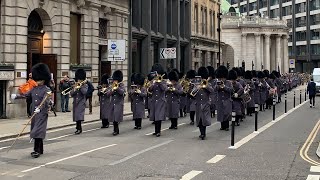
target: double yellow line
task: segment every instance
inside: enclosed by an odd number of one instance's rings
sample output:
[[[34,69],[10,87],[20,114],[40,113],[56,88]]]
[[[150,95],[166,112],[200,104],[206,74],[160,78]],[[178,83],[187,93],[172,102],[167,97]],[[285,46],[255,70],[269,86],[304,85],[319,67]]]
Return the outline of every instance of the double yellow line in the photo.
[[[316,136],[320,128],[320,119],[314,127],[307,139],[306,141],[300,150],[300,154],[301,158],[310,163],[311,164],[318,166],[320,166],[320,162],[318,162],[312,159],[308,156],[308,151]]]

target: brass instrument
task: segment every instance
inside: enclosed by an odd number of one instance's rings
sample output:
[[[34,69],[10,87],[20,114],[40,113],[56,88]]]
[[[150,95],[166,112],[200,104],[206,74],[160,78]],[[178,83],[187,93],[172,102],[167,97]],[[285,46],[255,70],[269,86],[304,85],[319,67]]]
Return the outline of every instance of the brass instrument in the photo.
[[[248,83],[244,88],[244,93],[239,97],[244,101],[242,102],[246,103],[250,102],[252,98],[251,97],[249,93],[250,91],[250,86]]]
[[[87,84],[87,79],[85,80],[81,81],[83,82],[78,82],[73,85],[73,86],[68,88],[61,92],[62,95],[66,95],[71,93],[72,90],[77,90],[81,88],[86,82]]]
[[[208,84],[209,78],[207,79],[202,79],[200,83],[201,84],[194,84],[194,88],[193,89],[190,93],[191,96],[195,97],[199,91],[200,89],[205,88],[207,87],[209,83]]]
[[[183,79],[180,79],[179,83],[182,87],[183,89],[183,91],[186,95],[189,91],[190,89],[190,85],[191,83],[187,78],[186,80],[186,75],[185,75],[181,78]]]
[[[141,89],[136,85],[131,85],[131,89],[132,91],[131,92],[136,94],[140,94],[141,93]]]
[[[154,79],[156,83],[161,83],[163,80],[163,76],[164,78],[165,74],[161,75],[159,74],[158,73]]]
[[[167,82],[168,90],[170,91],[174,91],[175,88],[174,87],[171,81],[168,80]]]
[[[115,82],[114,80],[111,86],[111,89],[114,91],[118,89],[120,84],[123,82]]]

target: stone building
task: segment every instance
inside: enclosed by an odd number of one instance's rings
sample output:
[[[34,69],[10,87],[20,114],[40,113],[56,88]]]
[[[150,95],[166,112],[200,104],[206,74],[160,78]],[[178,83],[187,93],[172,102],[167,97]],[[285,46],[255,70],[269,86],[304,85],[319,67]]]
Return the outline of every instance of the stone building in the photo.
[[[80,67],[85,68],[87,72],[87,76],[96,87],[100,76],[104,73],[112,74],[113,71],[117,69],[123,70],[125,85],[128,77],[128,62],[127,58],[121,62],[113,62],[107,61],[107,39],[128,39],[129,0],[1,0],[1,19],[0,62],[0,86],[3,92],[0,96],[0,116],[3,118],[9,118],[26,115],[26,104],[24,100],[19,100],[11,101],[9,97],[11,93],[16,93],[19,86],[25,82],[32,66],[38,62],[42,62],[48,64],[56,84],[56,90],[61,79],[64,75],[68,75],[73,78],[75,70]],[[59,92],[55,92],[55,97],[57,108],[60,109]],[[97,103],[98,99],[95,95],[92,103]]]
[[[192,29],[191,38],[192,46],[191,44],[192,52],[192,68],[197,69],[201,66],[207,66],[209,65],[216,66],[219,51],[218,36],[217,30],[218,26],[218,20],[217,16],[219,12],[219,4],[218,0],[192,0],[192,6],[191,10],[192,18],[191,24]]]
[[[263,18],[256,16],[233,16],[227,14],[223,16],[221,24],[222,30],[222,41],[226,44],[223,48],[223,54],[222,59],[224,64],[230,63],[230,67],[236,66],[240,67],[244,60],[246,69],[262,70],[260,69],[276,70],[280,69],[281,72],[289,72],[288,49],[289,28],[287,28],[286,20],[280,20]]]

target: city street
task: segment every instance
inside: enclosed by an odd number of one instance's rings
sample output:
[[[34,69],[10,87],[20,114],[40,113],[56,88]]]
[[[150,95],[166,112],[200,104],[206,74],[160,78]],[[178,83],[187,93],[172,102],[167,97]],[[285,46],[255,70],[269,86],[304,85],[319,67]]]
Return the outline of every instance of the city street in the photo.
[[[318,133],[320,126],[319,102],[315,108],[310,108],[308,101],[304,101],[304,93],[302,97],[302,102],[300,106],[298,90],[296,93],[296,108],[293,108],[293,92],[288,92],[288,113],[284,114],[284,95],[281,103],[276,105],[276,119],[272,122],[272,110],[267,110],[258,114],[258,133],[254,132],[254,116],[246,118],[239,127],[235,127],[235,146],[230,148],[231,126],[228,132],[219,130],[220,124],[213,118],[213,124],[207,130],[207,139],[203,141],[198,138],[199,134],[198,129],[194,126],[189,125],[189,116],[179,119],[179,126],[177,130],[169,130],[170,122],[166,121],[162,125],[162,135],[158,138],[152,135],[154,127],[149,120],[145,119],[141,130],[134,130],[131,116],[126,116],[124,122],[120,124],[120,135],[112,137],[112,126],[108,129],[100,129],[100,122],[90,123],[84,126],[84,133],[77,136],[73,135],[74,127],[66,127],[48,132],[46,141],[44,141],[44,153],[40,158],[34,159],[30,157],[33,145],[26,136],[20,139],[11,151],[7,152],[12,140],[0,140],[0,180],[18,179],[47,180],[62,180],[66,179],[85,180],[92,179],[129,180],[133,179],[146,180],[159,180],[182,179],[207,180],[211,179],[218,180],[282,180],[319,179],[320,176],[309,176],[313,175],[320,175],[320,169],[314,166],[320,165],[320,160],[315,154],[318,147],[319,137]],[[319,101],[319,97],[315,100]]]

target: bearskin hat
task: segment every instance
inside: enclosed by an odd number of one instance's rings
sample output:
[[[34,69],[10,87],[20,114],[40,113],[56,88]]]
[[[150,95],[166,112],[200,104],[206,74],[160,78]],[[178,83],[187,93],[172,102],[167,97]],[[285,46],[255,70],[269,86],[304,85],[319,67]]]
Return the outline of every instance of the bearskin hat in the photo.
[[[177,71],[172,70],[170,73],[169,71],[168,78],[170,81],[174,80],[175,81],[179,81],[179,77],[177,73],[175,72]]]
[[[150,72],[148,75],[148,80],[151,81],[152,81],[154,77]]]
[[[187,80],[188,79],[192,79],[196,77],[195,76],[197,75],[197,72],[194,70],[189,70],[186,75]]]
[[[219,78],[228,78],[228,69],[224,66],[219,66],[216,72],[216,77]]]
[[[215,78],[215,71],[213,67],[211,66],[207,66],[208,72],[209,72],[209,76],[213,79]]]
[[[180,73],[178,69],[175,68],[171,70],[174,71],[179,75]]]
[[[139,85],[143,86],[145,78],[144,77],[141,73],[139,73],[135,75],[134,82],[135,85]]]
[[[177,75],[179,75],[179,79],[182,79],[184,75],[184,74],[185,73],[181,72]]]
[[[86,78],[86,73],[84,69],[77,69],[75,73],[75,79],[76,81],[81,80],[85,80]]]
[[[265,76],[265,77],[269,78],[270,76],[269,71],[268,70],[264,70],[263,72]]]
[[[158,74],[163,75],[165,72],[161,64],[157,63],[153,65],[151,71],[156,71]]]
[[[123,81],[123,75],[122,71],[118,70],[114,71],[114,72],[112,76],[113,80],[116,80],[120,82]]]
[[[130,82],[135,82],[135,80],[137,73],[133,73],[130,78]]]
[[[243,67],[239,67],[240,73],[240,74],[237,75],[239,76],[244,76],[245,75],[245,71]]]
[[[165,72],[161,75],[165,75],[163,77],[163,79],[168,79],[168,74],[169,73]]]
[[[257,71],[256,70],[252,70],[251,73],[252,73],[252,77],[255,78],[257,77]]]
[[[280,78],[280,73],[276,71],[272,71],[272,75],[273,74],[277,77],[275,78]]]
[[[276,79],[276,75],[272,73],[268,76],[272,79]]]
[[[237,77],[239,77],[241,73],[240,69],[238,67],[235,67],[231,69],[235,71],[236,71],[237,75]],[[230,73],[230,72],[229,71],[229,73]]]
[[[237,72],[234,70],[230,70],[228,75],[228,79],[231,80],[236,80],[237,78]]]
[[[48,86],[50,84],[51,78],[51,74],[49,69],[47,65],[42,63],[40,63],[36,64],[36,65],[32,67],[32,79],[35,81],[39,81],[44,80],[45,82],[44,84]]]
[[[208,79],[209,75],[208,69],[205,67],[201,67],[198,69],[198,73],[197,73],[199,77],[200,75],[202,79]]]
[[[259,71],[257,75],[258,78],[264,78],[265,77],[265,73],[264,73],[261,71]]]
[[[244,78],[247,79],[252,79],[252,75],[253,76],[251,71],[247,70],[244,75]]]
[[[107,74],[103,74],[101,78],[101,82],[99,83],[104,84],[108,84],[108,79],[111,77]]]

